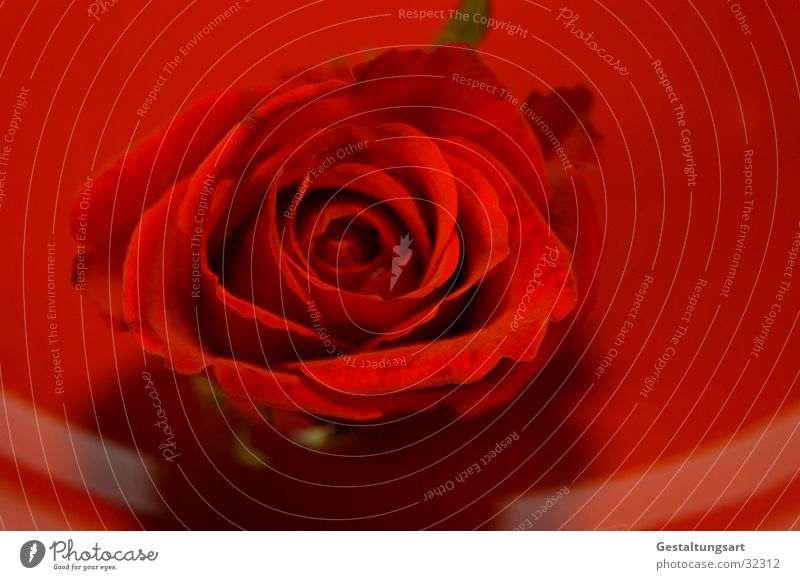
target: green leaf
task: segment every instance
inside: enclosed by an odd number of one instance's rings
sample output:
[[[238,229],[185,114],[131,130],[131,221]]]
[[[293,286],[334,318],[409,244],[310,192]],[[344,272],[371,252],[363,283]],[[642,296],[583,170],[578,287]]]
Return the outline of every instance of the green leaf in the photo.
[[[335,434],[336,428],[333,424],[324,424],[319,426],[310,427],[300,430],[294,434],[292,438],[300,444],[313,449],[324,449],[330,442],[331,437]]]
[[[249,426],[243,424],[236,428],[233,439],[231,441],[233,456],[235,461],[241,466],[256,470],[265,470],[268,466],[270,462],[270,458],[256,447],[253,441]]]
[[[459,9],[447,24],[437,40],[437,44],[445,44],[457,42],[465,43],[475,47],[488,31],[486,23],[491,13],[491,0],[463,0]]]
[[[205,374],[191,375],[188,380],[197,393],[198,393],[210,403],[215,403],[221,406],[225,406],[227,396],[222,387],[212,380],[210,380]]]

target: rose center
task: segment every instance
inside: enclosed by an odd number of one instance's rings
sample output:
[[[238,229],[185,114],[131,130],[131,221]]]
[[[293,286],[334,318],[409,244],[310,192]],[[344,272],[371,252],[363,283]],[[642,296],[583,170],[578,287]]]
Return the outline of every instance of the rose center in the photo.
[[[355,219],[343,217],[332,220],[323,234],[315,239],[314,250],[317,257],[335,268],[346,270],[364,265],[375,259],[380,252],[380,242],[378,233],[370,226]]]

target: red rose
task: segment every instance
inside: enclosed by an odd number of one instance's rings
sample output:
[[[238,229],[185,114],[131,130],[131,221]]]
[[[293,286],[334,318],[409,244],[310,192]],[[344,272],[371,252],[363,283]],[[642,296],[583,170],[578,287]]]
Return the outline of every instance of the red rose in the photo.
[[[200,103],[95,180],[91,206],[74,206],[74,229],[87,231],[83,273],[88,293],[117,321],[126,323],[148,351],[159,355],[180,374],[208,373],[232,396],[261,406],[356,420],[420,411],[442,403],[472,411],[507,402],[527,384],[557,342],[550,326],[575,309],[577,293],[571,253],[559,237],[545,159],[554,155],[539,145],[537,129],[520,109],[500,97],[501,83],[473,51],[455,44],[434,51],[394,50],[347,71],[292,82],[263,93],[228,92]],[[563,225],[568,238],[575,238],[574,227]]]

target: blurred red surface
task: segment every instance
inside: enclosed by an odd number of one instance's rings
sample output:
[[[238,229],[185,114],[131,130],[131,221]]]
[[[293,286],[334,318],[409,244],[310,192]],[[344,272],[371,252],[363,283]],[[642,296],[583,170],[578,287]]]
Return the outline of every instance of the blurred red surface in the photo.
[[[365,58],[388,46],[431,44],[443,21],[398,19],[398,8],[454,7],[456,2],[321,2],[306,7],[294,2],[239,2],[241,9],[195,46],[170,75],[144,118],[136,114],[162,69],[204,25],[232,4],[226,0],[179,5],[121,1],[96,20],[72,2],[6,3],[1,8],[0,133],[11,120],[20,90],[28,95],[8,156],[0,215],[4,281],[0,289],[0,379],[4,394],[46,415],[142,451],[154,460],[170,508],[157,517],[134,515],[125,503],[47,477],[46,459],[70,452],[70,439],[42,444],[42,463],[24,466],[6,451],[0,479],[4,528],[191,527],[335,528],[516,527],[512,497],[567,485],[579,490],[670,466],[689,483],[665,491],[675,500],[701,493],[709,505],[686,513],[680,500],[669,518],[622,518],[614,525],[680,528],[797,528],[800,506],[796,475],[782,454],[797,447],[798,433],[764,439],[754,454],[777,459],[762,466],[764,477],[748,483],[752,493],[729,496],[728,482],[751,476],[755,465],[746,458],[719,477],[705,478],[692,459],[702,452],[723,456],[727,444],[749,428],[800,422],[796,326],[800,309],[800,271],[787,272],[791,244],[800,229],[800,203],[795,160],[800,152],[800,93],[794,65],[800,39],[789,31],[800,9],[791,2],[740,3],[749,29],[743,30],[731,4],[658,1],[617,5],[575,0],[568,4],[579,26],[625,63],[631,74],[622,76],[557,21],[560,4],[498,1],[493,17],[528,28],[527,39],[493,30],[478,48],[515,94],[584,85],[596,95],[591,120],[598,133],[599,166],[592,180],[602,193],[603,244],[600,270],[589,289],[594,301],[573,324],[557,358],[514,405],[485,417],[460,421],[402,451],[380,454],[437,432],[447,419],[437,414],[339,443],[339,453],[371,457],[339,457],[301,449],[272,433],[256,434],[256,445],[271,457],[269,470],[252,470],[229,458],[230,425],[181,378],[176,379],[155,360],[148,360],[184,451],[178,466],[161,460],[150,404],[142,385],[143,353],[129,335],[113,330],[71,282],[75,246],[69,231],[69,205],[87,178],[208,91],[230,85],[264,87],[287,73],[355,52]],[[427,503],[423,493],[449,480],[515,429],[522,437],[473,482]],[[646,275],[653,281],[622,346],[614,343]],[[598,527],[619,505],[600,496],[579,526]],[[0,429],[9,440],[37,438],[36,419]],[[743,222],[749,227],[729,294],[723,291]],[[685,112],[682,127],[653,62],[658,60]],[[780,306],[762,350],[753,356],[754,342],[775,303]],[[676,349],[649,391],[645,382],[671,344]],[[698,278],[706,282],[688,323],[682,321]],[[745,196],[745,151],[752,150],[753,196]],[[48,297],[48,244],[54,244],[55,292]],[[684,129],[688,129],[695,180],[685,174]],[[612,347],[618,355],[601,375],[595,373]],[[674,346],[670,340],[681,325],[687,329]],[[745,198],[754,201],[744,220]],[[102,454],[78,462],[104,461]],[[556,518],[550,527],[569,526]]]

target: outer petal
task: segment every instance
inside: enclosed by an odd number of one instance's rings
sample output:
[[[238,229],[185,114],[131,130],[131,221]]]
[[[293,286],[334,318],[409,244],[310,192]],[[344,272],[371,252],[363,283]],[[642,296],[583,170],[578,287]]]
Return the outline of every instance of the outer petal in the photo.
[[[165,129],[149,138],[131,152],[117,161],[93,181],[90,203],[82,208],[78,200],[73,204],[72,215],[73,235],[77,238],[81,220],[86,224],[89,234],[81,242],[86,244],[86,265],[87,291],[95,303],[117,323],[121,322],[122,263],[132,234],[143,213],[177,182],[194,171],[200,162],[229,130],[247,114],[260,98],[256,92],[229,92],[205,98],[176,119]]]

